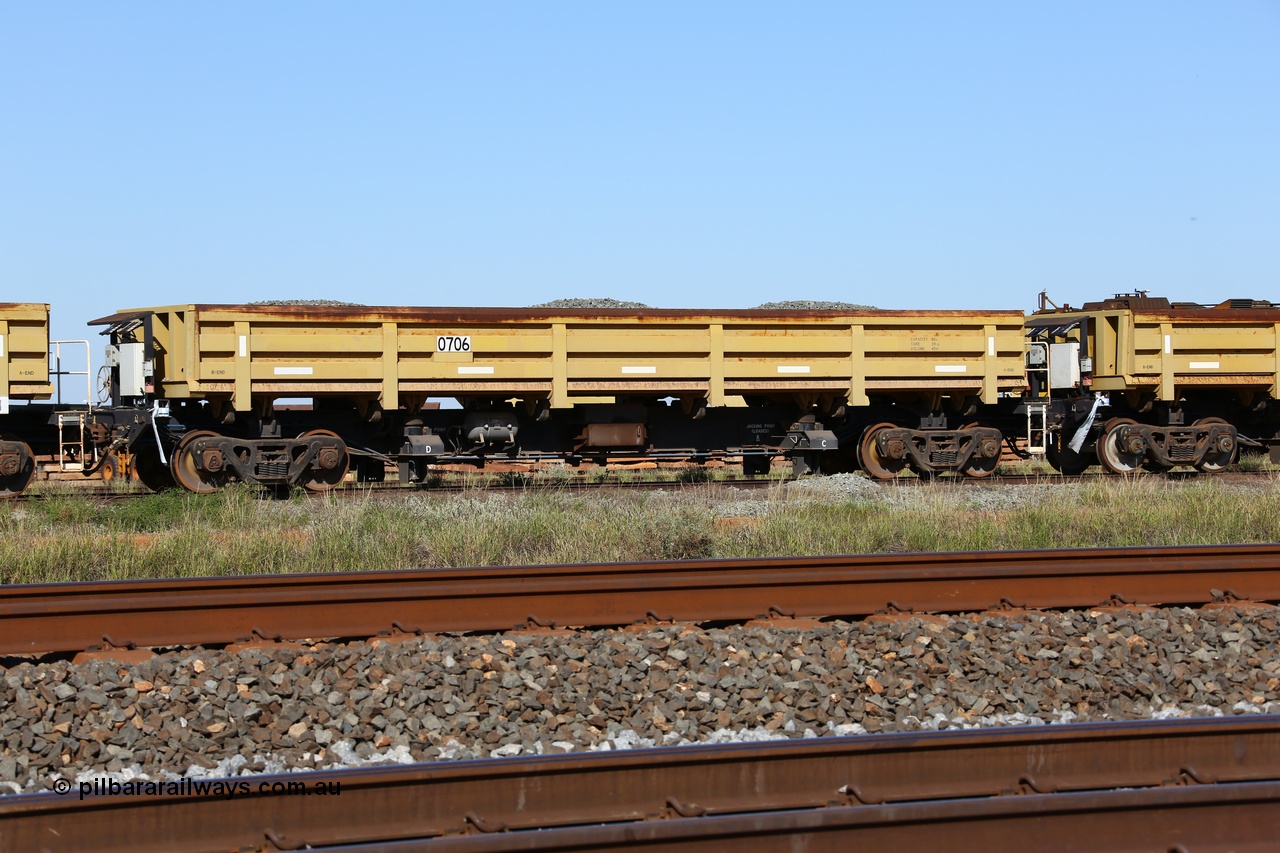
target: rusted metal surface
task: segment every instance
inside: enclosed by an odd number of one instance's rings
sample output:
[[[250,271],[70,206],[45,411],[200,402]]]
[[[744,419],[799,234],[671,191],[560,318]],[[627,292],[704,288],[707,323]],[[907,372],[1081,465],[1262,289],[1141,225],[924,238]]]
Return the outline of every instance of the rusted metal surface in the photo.
[[[562,849],[634,843],[723,843],[744,833],[791,834],[823,845],[854,832],[858,841],[895,841],[898,850],[935,847],[941,833],[969,820],[961,840],[948,835],[947,849],[1026,849],[1029,838],[1041,849],[1164,849],[1193,839],[1200,843],[1263,837],[1274,839],[1280,823],[1273,819],[1235,826],[1280,788],[1280,717],[1260,717],[1023,728],[880,736],[442,763],[383,769],[234,778],[245,790],[235,795],[176,793],[79,797],[78,784],[67,795],[43,794],[0,798],[0,848],[19,850],[271,850],[292,845],[326,846],[433,838],[425,849],[477,846],[486,849]],[[292,781],[328,794],[258,794]],[[1064,821],[1095,814],[1102,823],[1061,831]],[[1151,789],[1104,796],[1092,792],[1122,787]],[[523,830],[581,826],[557,834]],[[1142,836],[1121,824],[1144,823]]]
[[[289,639],[373,636],[398,624],[409,631],[435,632],[501,630],[528,623],[559,626],[609,626],[643,622],[652,611],[677,621],[745,620],[771,611],[788,616],[864,616],[878,611],[961,612],[997,607],[1004,600],[1014,607],[1045,608],[1087,607],[1110,601],[1153,605],[1204,604],[1225,593],[1239,600],[1280,601],[1280,544],[784,558],[442,569],[6,586],[0,599],[0,655],[82,650],[111,635],[115,645],[158,646],[227,643],[255,634]]]
[[[1103,466],[1114,473],[1130,474],[1153,462],[1157,470],[1171,468],[1177,465],[1192,465],[1199,470],[1212,473],[1222,470],[1236,461],[1239,449],[1237,429],[1218,418],[1207,418],[1185,426],[1155,426],[1137,423],[1127,418],[1115,418],[1105,424],[1097,443],[1097,455]]]
[[[30,447],[22,441],[8,441],[0,440],[0,498],[14,497],[22,493],[33,477],[35,468],[34,460]]]
[[[945,850],[949,853],[988,853],[1007,850],[1033,850],[1042,853],[1109,853],[1115,851],[1168,851],[1172,853],[1232,853],[1275,850],[1280,843],[1275,811],[1280,783],[1266,782],[1195,789],[1177,788],[989,800],[910,804],[890,808],[860,807],[705,818],[685,818],[634,825],[608,825],[522,833],[344,846],[342,853],[409,853],[413,851],[560,851],[654,849],[688,851],[734,851],[738,853],[785,850],[846,852],[850,850],[919,851]]]
[[[958,430],[918,430],[896,427],[892,424],[882,423],[866,428],[858,446],[863,466],[873,479],[881,480],[894,479],[907,464],[918,473],[926,477],[938,471],[953,470],[962,471],[974,477],[985,477],[994,472],[1001,452],[1002,436],[998,430],[984,427],[975,427]]]
[[[620,423],[618,424],[588,424],[584,426],[582,434],[575,441],[576,448],[625,447],[643,448],[646,442],[646,427],[640,423]]]
[[[169,310],[175,308],[309,319],[317,317],[355,321],[426,320],[441,322],[465,322],[477,318],[490,322],[563,317],[578,319],[604,318],[608,319],[629,318],[647,321],[670,319],[696,319],[721,316],[748,319],[775,317],[791,320],[809,318],[825,320],[838,317],[949,318],[969,318],[1016,314],[1021,321],[1022,312],[1015,310],[928,310],[854,309],[826,310],[610,308],[530,308],[508,307],[268,305],[208,303],[204,304],[128,309],[90,321],[88,325],[105,325],[138,316],[144,312]]]
[[[350,459],[345,442],[330,430],[312,430],[293,440],[283,439],[249,440],[226,437],[210,431],[198,430],[186,434],[173,451],[170,461],[170,471],[175,482],[186,490],[200,494],[213,493],[226,484],[232,475],[239,480],[257,485],[282,485],[298,482],[311,492],[326,492],[340,485],[347,473]]]
[[[732,475],[726,480],[677,479],[633,480],[589,479],[585,470],[561,476],[546,476],[548,471],[558,470],[552,465],[487,463],[482,475],[476,475],[473,466],[438,466],[440,483],[433,482],[429,487],[405,486],[393,481],[361,483],[358,488],[302,493],[330,500],[416,500],[453,497],[461,493],[498,493],[527,494],[531,491],[583,493],[592,491],[623,492],[698,490],[702,493],[714,490],[765,490],[777,487],[786,481],[764,475],[756,477]],[[106,502],[123,503],[151,498],[154,493],[147,491],[125,491],[96,479],[86,478],[77,472],[76,478],[59,481],[78,496]],[[723,470],[723,465],[695,465],[646,459],[642,461],[611,460],[604,473],[660,470],[674,475],[682,471]],[[956,479],[955,484],[973,485],[1018,483],[1070,482],[1076,479],[1057,475],[1002,477],[995,481]],[[44,493],[27,491],[13,498],[17,502],[38,502],[48,499]],[[1259,476],[1270,476],[1270,472],[1256,471],[1224,475],[1244,481]],[[904,486],[917,484],[915,479],[904,479],[898,482]],[[592,469],[592,476],[601,476],[598,469]]]

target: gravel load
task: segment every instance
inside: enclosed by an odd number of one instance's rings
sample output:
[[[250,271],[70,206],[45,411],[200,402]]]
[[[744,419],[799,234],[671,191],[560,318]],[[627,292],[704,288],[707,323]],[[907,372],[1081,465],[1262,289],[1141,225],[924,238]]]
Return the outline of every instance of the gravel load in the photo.
[[[343,301],[320,299],[298,299],[296,300],[271,300],[250,302],[249,305],[262,306],[298,306],[321,307],[364,307],[363,304]]]
[[[837,310],[841,311],[850,310],[854,311],[873,310],[881,310],[874,306],[851,303],[830,301],[790,300],[786,301],[768,302],[755,307],[760,310],[809,310],[816,311]]]
[[[584,308],[607,309],[649,309],[653,307],[643,303],[631,301],[625,301],[608,298],[567,298],[554,300],[530,306],[532,308]]]
[[[396,642],[319,644],[305,650],[183,651],[132,666],[112,662],[19,664],[0,673],[0,792],[44,790],[60,777],[79,782],[97,777],[166,779],[359,765],[767,738],[828,736],[993,725],[1280,711],[1275,610],[1171,610],[1106,610],[832,622],[801,630],[748,626],[708,630],[679,626],[569,634],[441,635]]]

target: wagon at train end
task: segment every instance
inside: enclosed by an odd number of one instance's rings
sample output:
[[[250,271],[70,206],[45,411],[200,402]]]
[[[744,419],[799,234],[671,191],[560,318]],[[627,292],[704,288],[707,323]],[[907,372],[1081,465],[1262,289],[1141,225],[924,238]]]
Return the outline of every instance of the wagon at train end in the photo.
[[[35,471],[35,458],[30,444],[12,431],[18,415],[10,409],[13,401],[49,400],[53,392],[49,374],[49,305],[34,303],[0,303],[0,498],[18,494],[28,485]]]
[[[1074,474],[1097,462],[1112,472],[1164,471],[1177,466],[1191,466],[1204,473],[1217,473],[1235,461],[1242,448],[1278,454],[1280,441],[1280,307],[1267,300],[1231,299],[1211,306],[1174,302],[1139,291],[1074,308],[1053,306],[1042,296],[1040,310],[1027,317],[1028,405],[1047,411],[1047,458],[1057,469]]]

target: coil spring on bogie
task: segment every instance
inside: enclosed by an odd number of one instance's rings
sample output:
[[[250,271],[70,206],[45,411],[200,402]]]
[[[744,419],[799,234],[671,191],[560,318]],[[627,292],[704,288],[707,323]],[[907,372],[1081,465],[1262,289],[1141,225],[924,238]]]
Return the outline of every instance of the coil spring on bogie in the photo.
[[[1184,461],[1191,461],[1195,459],[1196,455],[1196,449],[1194,445],[1188,444],[1174,444],[1167,448],[1168,455],[1171,460]]]
[[[260,462],[255,467],[255,475],[259,478],[263,479],[268,478],[281,478],[287,476],[289,467],[288,462]]]
[[[936,451],[929,454],[930,465],[935,466],[941,466],[954,465],[957,460],[957,453],[954,451]]]

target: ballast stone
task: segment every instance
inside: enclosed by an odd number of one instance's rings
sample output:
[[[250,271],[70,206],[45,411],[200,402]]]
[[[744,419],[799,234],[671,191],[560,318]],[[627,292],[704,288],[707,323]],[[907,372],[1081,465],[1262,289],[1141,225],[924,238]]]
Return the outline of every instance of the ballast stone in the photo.
[[[431,636],[394,644],[321,645],[308,650],[185,651],[127,667],[112,662],[20,664],[0,676],[0,790],[45,790],[56,780],[107,774],[162,779],[184,774],[268,772],[271,768],[310,769],[385,761],[424,761],[659,744],[719,742],[727,738],[782,738],[1015,724],[1280,711],[1280,656],[1275,655],[1276,613],[1170,608],[1141,612],[1078,611],[1042,614],[973,614],[946,620],[830,622],[805,631],[743,626],[705,630],[684,626],[557,635]]]

